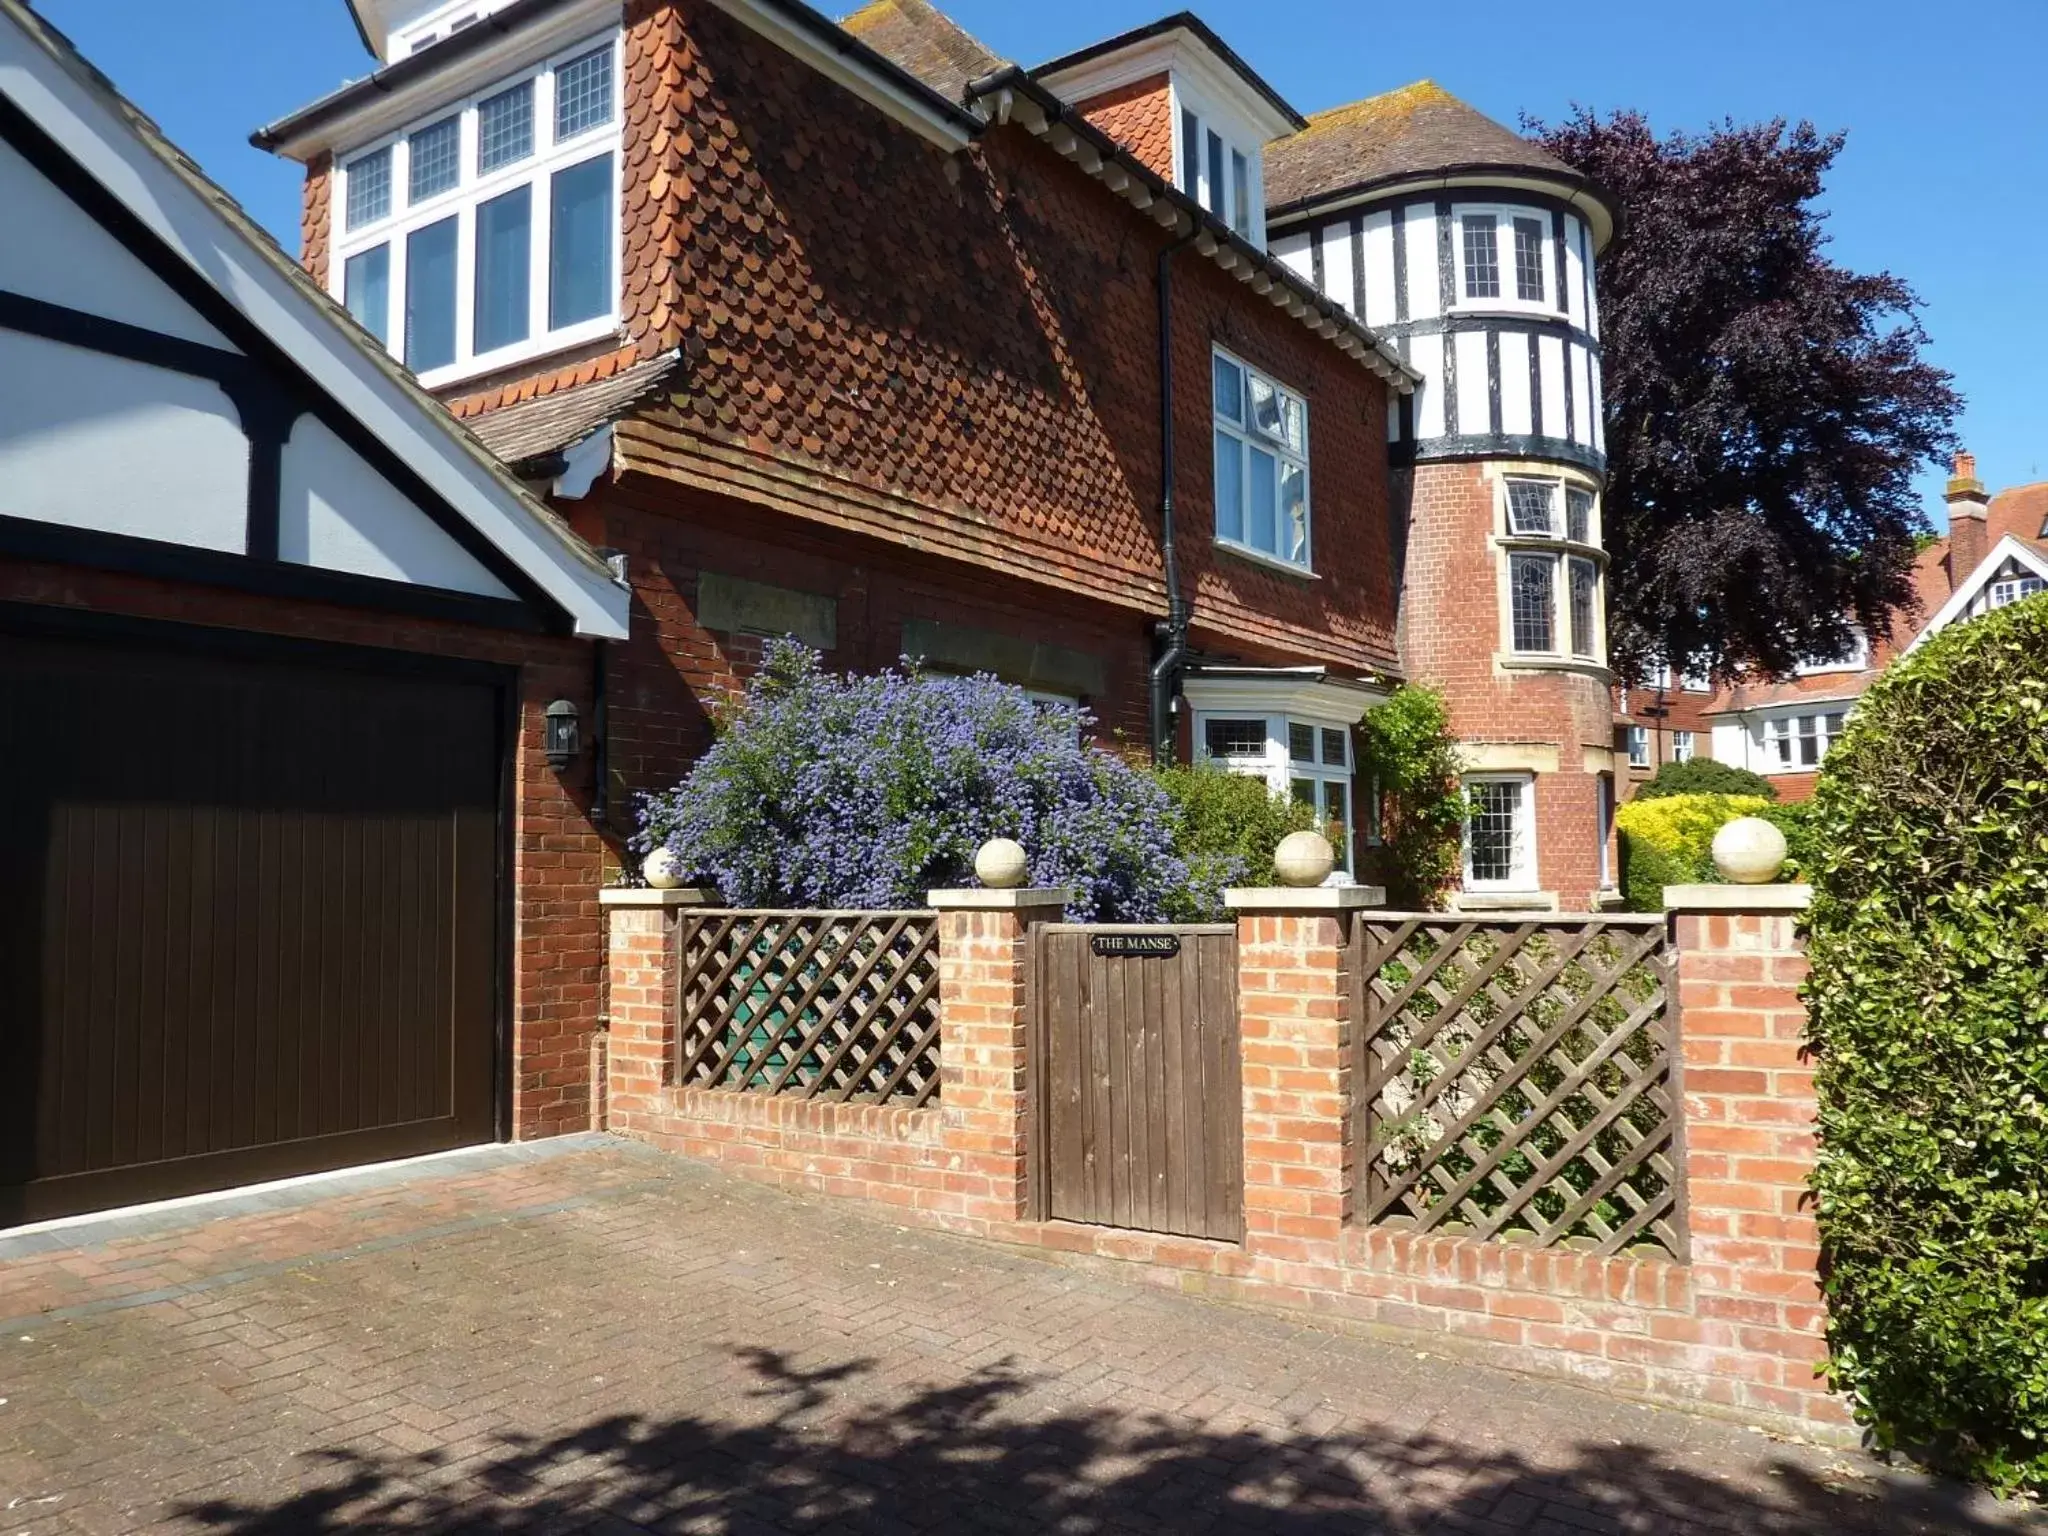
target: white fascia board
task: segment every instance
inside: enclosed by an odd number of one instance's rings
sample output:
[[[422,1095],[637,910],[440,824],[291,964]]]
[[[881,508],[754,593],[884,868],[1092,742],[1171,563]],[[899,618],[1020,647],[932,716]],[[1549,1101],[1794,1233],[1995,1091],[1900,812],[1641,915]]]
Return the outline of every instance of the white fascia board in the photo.
[[[546,513],[498,477],[478,447],[439,408],[413,395],[373,359],[333,312],[288,271],[289,258],[273,246],[267,253],[255,243],[261,236],[239,228],[120,115],[98,89],[81,80],[17,25],[0,26],[0,94],[6,95],[177,256],[300,366],[314,383],[396,454],[429,486],[565,610],[580,636],[626,639],[631,597],[588,546],[548,524]]]
[[[718,8],[897,122],[909,128],[949,154],[963,148],[972,137],[964,122],[937,110],[932,103],[883,72],[867,66],[856,56],[833,48],[808,31],[796,25],[766,0],[711,0]]]
[[[2008,561],[2016,561],[2048,582],[2048,559],[2014,535],[2007,534],[1955,589],[1951,596],[1915,637],[1903,654],[1909,655],[1926,639],[1965,614],[1990,583],[1996,572]]]
[[[1294,209],[1268,222],[1269,239],[1322,222],[1341,212],[1407,200],[1422,200],[1443,192],[1468,189],[1495,192],[1529,191],[1564,201],[1584,218],[1593,236],[1596,256],[1613,237],[1613,218],[1605,206],[1585,189],[1533,172],[1465,173],[1411,177]]]
[[[1190,84],[1201,104],[1235,114],[1261,144],[1297,132],[1296,125],[1223,63],[1188,30],[1179,29],[1144,40],[1130,48],[1035,78],[1068,102],[1079,102],[1159,74],[1170,74],[1176,82]]]
[[[469,96],[541,62],[583,36],[622,25],[622,0],[577,0],[468,54],[445,68],[431,70],[392,91],[381,92],[353,110],[322,119],[304,132],[277,142],[272,152],[301,164],[328,150],[342,156],[432,113],[437,107]]]
[[[1203,713],[1233,713],[1301,716],[1356,726],[1374,704],[1384,702],[1387,693],[1358,684],[1305,678],[1280,671],[1270,679],[1183,677],[1182,694],[1190,708]]]

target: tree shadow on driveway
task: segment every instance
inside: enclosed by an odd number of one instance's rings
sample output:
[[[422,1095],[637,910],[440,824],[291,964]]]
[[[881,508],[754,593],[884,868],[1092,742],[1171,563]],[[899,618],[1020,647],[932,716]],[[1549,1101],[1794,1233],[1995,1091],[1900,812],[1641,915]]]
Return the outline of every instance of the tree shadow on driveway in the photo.
[[[1214,1430],[1172,1416],[1033,1404],[1032,1394],[1057,1382],[992,1365],[952,1385],[889,1390],[866,1359],[806,1369],[765,1348],[741,1353],[759,1385],[726,1412],[666,1419],[610,1416],[550,1437],[506,1435],[482,1452],[371,1453],[341,1448],[310,1455],[299,1492],[276,1503],[213,1501],[179,1507],[177,1518],[234,1533],[557,1532],[1269,1532],[1300,1536],[1328,1533],[1695,1533],[1983,1533],[2046,1529],[2023,1511],[1988,1516],[1963,1488],[1868,1479],[1831,1483],[1790,1461],[1772,1467],[1768,1490],[1743,1489],[1674,1465],[1668,1449],[1589,1443],[1541,1460],[1465,1447],[1431,1433]]]

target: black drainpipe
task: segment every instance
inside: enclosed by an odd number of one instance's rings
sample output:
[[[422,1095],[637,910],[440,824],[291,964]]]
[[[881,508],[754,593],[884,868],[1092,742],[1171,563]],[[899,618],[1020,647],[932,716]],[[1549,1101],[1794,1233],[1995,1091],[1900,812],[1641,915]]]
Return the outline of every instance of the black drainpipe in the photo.
[[[1191,235],[1165,246],[1158,258],[1159,360],[1162,470],[1161,507],[1162,554],[1168,615],[1153,627],[1158,649],[1149,676],[1149,716],[1154,764],[1168,767],[1174,759],[1175,735],[1173,705],[1186,655],[1190,613],[1181,591],[1176,554],[1174,400],[1172,364],[1172,316],[1170,264],[1173,256],[1196,237]]]

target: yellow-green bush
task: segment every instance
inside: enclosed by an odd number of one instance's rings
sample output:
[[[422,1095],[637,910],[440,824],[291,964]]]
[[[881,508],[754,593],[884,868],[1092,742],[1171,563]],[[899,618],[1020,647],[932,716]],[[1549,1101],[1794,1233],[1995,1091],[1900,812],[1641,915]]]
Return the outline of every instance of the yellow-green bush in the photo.
[[[1744,816],[1761,815],[1776,808],[1764,797],[1720,794],[1691,794],[1632,801],[1620,808],[1616,820],[1620,835],[1623,894],[1630,909],[1647,912],[1663,910],[1662,888],[1668,884],[1719,883],[1711,858],[1711,843],[1716,832],[1729,821]]]

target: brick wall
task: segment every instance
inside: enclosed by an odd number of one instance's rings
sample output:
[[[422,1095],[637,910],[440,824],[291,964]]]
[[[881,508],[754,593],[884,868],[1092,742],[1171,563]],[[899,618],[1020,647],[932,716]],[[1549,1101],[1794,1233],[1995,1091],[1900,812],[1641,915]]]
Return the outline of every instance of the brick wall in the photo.
[[[520,735],[514,761],[514,922],[511,1009],[513,1130],[519,1139],[590,1128],[603,1079],[594,1070],[604,940],[596,890],[605,880],[606,846],[590,822],[591,761],[589,752],[563,776],[544,760],[542,711],[553,698],[568,697],[590,719],[592,670],[587,642],[512,633],[59,566],[0,562],[0,600],[500,663],[517,670]]]
[[[1798,892],[1778,887],[1753,894],[1750,909],[1698,912],[1677,904],[1682,1172],[1689,1201],[1687,1258],[1608,1256],[1364,1225],[1356,1219],[1351,1075],[1356,1054],[1346,912],[1289,910],[1274,892],[1240,918],[1238,948],[1245,1234],[1240,1244],[1029,1219],[1027,1086],[1028,1030],[1022,1008],[1028,925],[1013,913],[947,913],[942,931],[941,1027],[945,1064],[941,1110],[853,1109],[664,1087],[666,914],[614,911],[612,1094],[614,1128],[790,1186],[881,1201],[932,1225],[1063,1252],[1079,1263],[1141,1264],[1148,1279],[1254,1305],[1289,1309],[1534,1372],[1564,1375],[1621,1393],[1791,1423],[1803,1433],[1846,1438],[1848,1415],[1817,1378],[1823,1321],[1815,1231],[1805,1186],[1815,1149],[1812,1075],[1801,1055],[1803,958],[1794,930]]]
[[[1538,888],[1556,893],[1564,910],[1588,910],[1601,888],[1598,775],[1614,766],[1615,724],[1610,684],[1593,671],[1514,669],[1501,665],[1504,641],[1499,559],[1490,539],[1497,521],[1493,485],[1479,463],[1437,463],[1402,472],[1395,495],[1408,514],[1400,624],[1402,654],[1410,677],[1441,689],[1460,742],[1513,755],[1514,749],[1550,749],[1557,767],[1536,774]],[[1625,756],[1615,771],[1626,780]],[[1609,870],[1618,868],[1610,845]]]

